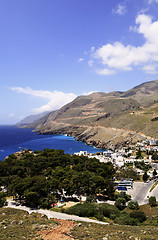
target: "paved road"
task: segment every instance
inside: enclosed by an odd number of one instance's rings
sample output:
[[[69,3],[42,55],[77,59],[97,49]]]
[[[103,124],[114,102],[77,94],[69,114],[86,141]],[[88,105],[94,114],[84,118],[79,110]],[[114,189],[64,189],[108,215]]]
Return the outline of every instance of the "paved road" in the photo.
[[[38,213],[40,213],[46,215],[49,219],[52,218],[66,220],[70,220],[84,222],[88,222],[100,224],[104,225],[108,225],[110,223],[102,222],[98,221],[87,218],[77,216],[73,215],[70,215],[62,213],[52,211],[48,210],[40,209],[31,209],[28,207],[23,206],[19,205],[21,206],[16,206],[14,201],[8,200],[8,206],[6,206],[6,207],[22,210],[29,212],[29,214],[33,212]]]
[[[142,205],[148,203],[148,197],[146,196],[149,196],[149,192],[151,188],[154,183],[154,181],[153,180],[148,183],[140,182],[135,182],[133,186],[133,189],[129,190],[128,189],[128,194],[130,194],[132,198],[132,201],[137,201],[139,205]]]

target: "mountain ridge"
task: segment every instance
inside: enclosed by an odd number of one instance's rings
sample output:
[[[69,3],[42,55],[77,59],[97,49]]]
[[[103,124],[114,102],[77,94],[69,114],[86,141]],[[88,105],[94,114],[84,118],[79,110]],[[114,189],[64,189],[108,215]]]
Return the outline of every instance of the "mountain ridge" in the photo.
[[[140,84],[127,91],[123,92],[118,91],[107,93],[99,92],[93,93],[89,95],[79,96],[75,99],[58,110],[49,113],[39,120],[33,123],[34,124],[29,126],[36,129],[34,130],[40,134],[67,134],[74,137],[78,140],[83,141],[89,144],[104,148],[110,148],[114,149],[122,146],[131,143],[147,138],[158,139],[158,121],[153,121],[151,120],[158,116],[158,80],[156,80]]]

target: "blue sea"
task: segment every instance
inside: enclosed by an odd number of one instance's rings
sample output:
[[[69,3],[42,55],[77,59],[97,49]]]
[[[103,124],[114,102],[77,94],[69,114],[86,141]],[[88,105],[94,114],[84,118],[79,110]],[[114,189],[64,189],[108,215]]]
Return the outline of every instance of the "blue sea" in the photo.
[[[44,148],[57,149],[62,149],[66,153],[72,154],[76,152],[82,151],[86,151],[90,153],[102,152],[103,150],[95,148],[96,147],[86,145],[85,143],[77,141],[72,137],[70,137],[63,135],[38,135],[32,131],[34,130],[32,129],[28,129],[18,128],[14,126],[10,126],[2,125],[0,127],[0,160],[3,161],[5,157],[11,154],[24,149],[30,149],[34,151],[37,150],[43,150]]]

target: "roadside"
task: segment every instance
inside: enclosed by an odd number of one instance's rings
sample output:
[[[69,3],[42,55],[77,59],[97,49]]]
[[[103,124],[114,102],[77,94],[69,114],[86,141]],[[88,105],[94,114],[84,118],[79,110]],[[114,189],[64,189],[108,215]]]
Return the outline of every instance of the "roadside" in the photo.
[[[6,201],[8,202],[8,206],[5,207],[10,208],[11,208],[27,211],[30,215],[33,212],[42,214],[47,216],[49,220],[51,218],[65,220],[69,220],[83,222],[88,222],[100,224],[104,225],[108,225],[110,223],[104,222],[103,222],[87,218],[77,216],[73,215],[69,215],[64,213],[61,213],[53,211],[41,209],[32,209],[28,207],[19,205],[18,207],[16,204],[16,202],[9,199]]]
[[[155,183],[154,181],[155,186],[152,190],[153,191],[150,191],[151,189],[149,191],[148,195],[149,197],[154,196],[155,196],[158,201],[158,179]]]

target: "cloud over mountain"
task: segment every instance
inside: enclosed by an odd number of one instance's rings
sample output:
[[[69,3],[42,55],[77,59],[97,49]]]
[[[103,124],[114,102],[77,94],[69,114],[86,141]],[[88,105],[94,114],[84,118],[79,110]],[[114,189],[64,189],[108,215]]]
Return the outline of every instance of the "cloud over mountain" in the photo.
[[[42,107],[32,109],[32,112],[35,113],[42,113],[42,112],[55,110],[70,102],[77,97],[75,94],[71,93],[66,93],[59,91],[54,90],[53,92],[49,91],[37,90],[33,90],[32,88],[28,87],[24,88],[20,87],[11,87],[10,89],[17,92],[18,93],[20,93],[28,95],[35,97],[43,98],[48,100],[48,103],[41,106]]]

